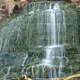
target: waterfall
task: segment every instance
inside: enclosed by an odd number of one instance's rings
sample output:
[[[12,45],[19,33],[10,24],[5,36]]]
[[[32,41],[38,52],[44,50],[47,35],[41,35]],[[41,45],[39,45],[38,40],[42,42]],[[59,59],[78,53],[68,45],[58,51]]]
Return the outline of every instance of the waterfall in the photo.
[[[49,67],[51,71],[52,68],[52,72],[51,72],[47,75],[52,75],[53,73],[53,77],[60,77],[62,74],[63,63],[64,51],[64,41],[61,41],[61,33],[60,35],[61,29],[62,29],[66,26],[63,24],[62,26],[62,22],[65,23],[64,21],[65,21],[65,20],[61,18],[63,18],[64,14],[63,13],[60,9],[60,7],[59,3],[55,3],[52,9],[51,7],[51,3],[48,10],[46,10],[50,12],[50,16],[46,19],[49,19],[50,23],[50,25],[47,25],[46,28],[48,40],[48,46],[47,44],[44,48],[45,53],[45,57],[44,57],[39,65],[42,65],[42,67],[45,66],[44,70],[43,70],[45,74],[45,69],[47,65],[48,69]],[[55,60],[56,58],[58,61],[58,64],[54,64],[57,63]],[[48,23],[49,22],[45,23],[48,24]],[[62,21],[60,20],[64,20],[63,21]],[[40,28],[39,24],[38,25]],[[39,18],[38,19],[39,21]]]

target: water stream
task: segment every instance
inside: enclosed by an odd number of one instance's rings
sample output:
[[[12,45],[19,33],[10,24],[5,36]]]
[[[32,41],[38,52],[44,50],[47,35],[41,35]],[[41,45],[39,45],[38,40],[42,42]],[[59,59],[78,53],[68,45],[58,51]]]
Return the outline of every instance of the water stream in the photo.
[[[75,17],[76,19],[75,13],[74,15],[72,10],[72,14],[73,16],[70,15],[70,11],[66,10],[67,13],[66,14],[64,10],[62,10],[60,5],[59,2],[53,2],[55,3],[50,2],[46,3],[47,2],[40,2],[38,3],[33,3],[29,6],[28,7],[30,8],[29,15],[26,13],[25,14],[27,15],[21,14],[24,15],[20,17],[20,16],[14,19],[8,24],[7,23],[7,28],[6,25],[0,30],[0,51],[4,52],[8,52],[9,54],[12,52],[16,53],[14,54],[18,54],[20,55],[14,55],[17,57],[13,59],[15,59],[13,64],[9,64],[8,67],[7,73],[4,76],[4,80],[11,80],[7,78],[10,76],[11,66],[19,66],[21,67],[20,74],[22,75],[27,74],[27,71],[31,77],[32,75],[33,80],[46,80],[43,78],[54,78],[61,77],[65,75],[65,72],[62,70],[69,61],[67,57],[65,55],[65,44],[69,45],[72,44],[76,44],[77,42],[77,38],[76,33],[77,35],[76,28],[76,23],[74,26],[74,24],[76,20]],[[22,52],[26,51],[27,49],[30,53],[30,54],[29,58],[27,52],[24,56],[24,53],[20,54],[21,50]],[[32,67],[28,70],[25,70],[27,65],[30,67],[30,66]],[[65,18],[66,16],[70,16],[70,18],[68,17],[65,22]],[[7,64],[5,62],[10,63],[6,61],[7,59],[4,62],[3,64]],[[70,20],[70,26],[67,25],[68,23]],[[67,29],[66,24],[68,27],[70,29]],[[35,49],[37,46],[37,52]],[[35,64],[33,66],[33,60]],[[69,21],[67,22],[66,22],[68,18]],[[42,52],[44,54],[39,54]],[[64,63],[64,59],[65,57],[65,61]],[[21,57],[18,56],[21,55]],[[15,72],[18,73],[18,72],[19,71]],[[17,53],[14,52],[19,52]],[[38,59],[33,59],[36,58]],[[28,61],[31,60],[30,62]],[[34,54],[35,52],[35,56]],[[12,53],[11,55],[13,55]],[[26,61],[27,59],[27,63]],[[29,66],[28,64],[29,62]],[[72,69],[72,65],[71,68]],[[70,71],[72,72],[72,70]],[[15,73],[14,71],[13,73]],[[71,18],[72,17],[74,18]],[[11,59],[12,61],[12,58]],[[38,60],[40,61],[37,61]]]
[[[65,40],[61,41],[61,34],[59,34],[63,31],[61,31],[62,27],[64,28],[65,27],[64,23],[66,23],[64,21],[66,20],[62,19],[64,15],[62,11],[61,12],[59,3],[55,3],[52,9],[51,5],[51,3],[49,8],[50,9],[46,10],[50,12],[50,18],[49,16],[47,19],[49,18],[50,22],[50,25],[47,24],[49,23],[49,22],[45,23],[48,25],[45,27],[48,27],[46,29],[47,33],[48,37],[47,35],[48,39],[48,46],[47,44],[44,48],[45,54],[44,60],[43,58],[40,64],[39,65],[41,66],[38,66],[43,68],[43,73],[41,74],[47,74],[47,77],[50,78],[55,77],[53,78],[57,77],[61,77],[63,75],[63,71],[62,71],[64,66],[63,59],[64,56],[65,58],[64,53],[64,41]],[[46,72],[46,66],[49,70]],[[41,76],[44,77],[44,76],[45,75]],[[63,21],[63,25],[62,23]],[[59,61],[56,61],[57,60]]]
[[[10,77],[10,73],[11,67],[9,66],[6,74],[5,75],[3,80],[12,80],[8,77]]]
[[[42,29],[44,28],[43,23],[44,21],[48,21],[46,22],[46,26],[45,30],[47,34],[48,35],[45,35],[46,40],[47,38],[47,43],[44,47],[44,57],[39,64],[35,65],[38,67],[35,69],[39,69],[35,72],[34,71],[35,75],[33,73],[33,77],[40,78],[38,77],[42,78],[49,77],[47,78],[57,77],[61,77],[63,73],[62,70],[62,69],[64,65],[63,61],[63,57],[65,57],[64,54],[64,44],[65,42],[63,38],[62,39],[62,34],[64,34],[65,30],[63,29],[65,28],[64,21],[65,21],[63,15],[64,17],[63,11],[60,10],[60,6],[59,3],[55,2],[57,3],[54,3],[54,5],[52,9],[52,4],[50,3],[49,9],[45,10],[46,12],[47,17],[46,18],[43,22],[43,18],[42,15],[44,14],[42,11],[41,15],[37,15],[37,26],[40,33],[41,35],[41,30],[38,28],[43,27]],[[7,37],[7,38],[5,37],[4,40],[4,41],[2,39],[0,39],[1,40],[3,41],[3,42],[2,41],[0,44],[3,46],[0,46],[0,50],[4,49],[5,51],[6,47],[6,46],[10,37],[10,35],[8,39],[8,36]],[[24,58],[21,65],[22,67],[22,69],[21,74],[24,75],[25,73],[24,68],[25,70],[25,63],[28,57],[27,53],[25,56],[24,54]],[[11,66],[10,68],[9,66],[7,73],[4,77],[5,79],[3,80],[6,80],[8,76],[10,73]],[[8,32],[7,33],[5,36],[6,36],[7,35],[12,32]],[[40,18],[42,18],[41,24],[40,22]],[[19,34],[20,33],[19,31],[19,27],[18,30]],[[5,34],[3,33],[1,36],[2,36]],[[2,30],[5,31],[5,29]],[[10,34],[12,35],[14,33]],[[4,44],[2,44],[2,43],[4,42]],[[42,36],[44,35],[43,33]],[[41,39],[40,42],[41,44]],[[38,45],[41,46],[43,45]],[[64,32],[62,31],[64,30]],[[16,30],[16,27],[15,28]],[[59,61],[56,61],[57,60]]]

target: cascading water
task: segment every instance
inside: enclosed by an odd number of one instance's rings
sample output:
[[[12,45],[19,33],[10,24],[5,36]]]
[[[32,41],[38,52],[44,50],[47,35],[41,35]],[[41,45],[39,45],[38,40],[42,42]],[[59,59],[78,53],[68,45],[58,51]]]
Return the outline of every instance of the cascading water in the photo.
[[[54,4],[53,8],[51,8],[51,4],[48,10],[47,11],[51,13],[49,15],[51,16],[49,18],[51,25],[47,25],[47,28],[46,31],[47,31],[47,35],[48,35],[48,46],[45,46],[44,49],[45,50],[45,56],[44,59],[41,61],[40,65],[45,66],[46,67],[47,66],[48,68],[53,68],[52,72],[53,72],[53,76],[51,76],[52,75],[52,73],[48,73],[48,75],[51,75],[49,76],[50,78],[54,76],[54,77],[61,77],[62,74],[62,68],[63,68],[63,57],[64,57],[64,41],[60,42],[61,41],[61,34],[60,33],[61,32],[61,27],[63,27],[64,28],[66,25],[64,25],[65,22],[64,22],[66,20],[62,19],[64,15],[63,12],[60,10],[60,7],[58,3],[56,3]],[[57,64],[55,64],[55,60],[57,58],[59,61],[58,65]],[[48,24],[48,23],[45,23]],[[56,50],[58,50],[56,51]],[[63,23],[62,23],[63,22]],[[45,69],[45,68],[44,69]]]
[[[69,61],[65,53],[66,53],[66,48],[71,47],[75,43],[76,45],[77,39],[76,34],[75,34],[77,31],[77,27],[75,26],[76,25],[72,26],[73,22],[69,24],[68,22],[71,22],[72,20],[69,16],[71,12],[67,10],[66,3],[64,6],[66,7],[62,8],[62,4],[59,3],[61,2],[40,2],[38,3],[33,3],[28,6],[29,8],[29,13],[31,13],[33,14],[30,14],[29,19],[32,19],[32,22],[35,24],[30,25],[32,23],[28,24],[31,26],[29,26],[31,31],[29,34],[36,39],[31,38],[33,39],[32,43],[31,43],[33,47],[32,48],[36,53],[36,49],[34,48],[38,48],[40,51],[41,49],[43,54],[44,52],[44,57],[43,55],[41,59],[40,59],[38,63],[37,63],[31,67],[33,69],[29,69],[31,72],[31,74],[34,80],[40,80],[40,79],[44,80],[44,78],[52,78],[61,77],[65,75],[64,69],[66,64],[68,64]],[[72,27],[76,28],[76,30],[75,31],[71,31],[71,34],[67,33],[68,29],[70,28]],[[74,16],[73,16],[76,21],[76,14],[74,14]],[[73,40],[71,35],[73,34],[73,36],[74,40]],[[71,42],[70,43],[70,38],[73,41]],[[32,28],[34,29],[31,30],[31,28]],[[70,25],[70,27],[67,26]],[[74,10],[73,12],[75,13]],[[69,21],[66,20],[71,20]],[[30,33],[33,32],[32,34]],[[35,7],[32,7],[33,6]],[[66,17],[67,16],[69,17]],[[71,19],[68,19],[69,18]]]
[[[69,55],[67,56],[67,51],[69,51],[65,49],[68,49],[72,47],[75,48],[78,42],[77,32],[76,17],[76,13],[75,11],[64,4],[59,2],[35,2],[28,4],[27,9],[25,6],[24,12],[25,10],[24,15],[22,12],[22,15],[15,18],[6,25],[1,28],[0,41],[0,50],[2,55],[5,51],[8,54],[14,55],[13,57],[8,55],[8,57],[7,58],[11,57],[9,58],[11,59],[5,59],[3,63],[0,63],[3,64],[2,67],[0,64],[0,68],[1,66],[2,68],[4,64],[6,66],[4,67],[8,67],[8,71],[6,75],[3,74],[5,74],[4,70],[2,74],[2,71],[0,71],[2,75],[7,76],[11,73],[11,75],[12,77],[15,73],[19,76],[27,73],[27,75],[30,75],[33,79],[34,80],[46,80],[43,78],[51,78],[64,77],[62,76],[66,75],[66,69],[70,67],[72,74],[72,70],[73,66],[72,67],[71,63],[69,67],[69,62],[72,62],[68,60]],[[13,66],[15,69],[12,68],[10,72],[10,66]],[[1,57],[0,62],[3,61],[2,56]],[[29,68],[25,67],[28,66],[29,66]],[[27,51],[29,53],[25,53]],[[64,66],[67,65],[68,67]],[[72,52],[69,53],[72,54]],[[24,56],[24,52],[25,54]],[[17,68],[15,68],[16,66]],[[16,69],[18,68],[18,70]],[[73,60],[72,61],[73,63]],[[12,71],[14,72],[11,72]]]

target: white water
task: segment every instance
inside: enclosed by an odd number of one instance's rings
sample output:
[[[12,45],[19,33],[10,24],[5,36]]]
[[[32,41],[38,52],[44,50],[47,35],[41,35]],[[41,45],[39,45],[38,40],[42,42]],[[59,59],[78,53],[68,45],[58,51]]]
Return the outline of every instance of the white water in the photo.
[[[61,40],[63,40],[62,37],[61,33],[62,33],[64,26],[63,17],[64,15],[63,16],[63,11],[60,10],[60,5],[57,3],[55,3],[53,7],[52,9],[52,4],[49,5],[49,9],[45,10],[46,12],[45,14],[46,18],[43,17],[44,13],[45,12],[41,12],[41,13],[37,15],[37,27],[38,33],[42,36],[40,37],[39,37],[38,41],[44,40],[43,39],[44,35],[45,36],[47,40],[47,42],[45,46],[43,46],[44,42],[43,45],[40,41],[38,47],[38,48],[42,48],[40,47],[44,48],[45,53],[44,57],[38,65],[35,66],[37,66],[35,70],[35,72],[32,68],[33,75],[31,76],[38,78],[39,78],[39,74],[41,79],[41,77],[44,78],[47,73],[47,77],[49,78],[56,77],[54,78],[59,77],[61,77],[62,73],[62,70],[64,65],[63,65],[64,49],[64,43],[65,45],[64,41]],[[22,65],[23,67],[26,59],[25,57]],[[47,32],[42,34],[41,32],[44,32],[40,30],[45,30],[43,31]],[[42,28],[44,27],[44,23],[46,23],[46,27],[45,25],[46,28]],[[54,60],[57,59],[58,61],[58,63]],[[63,20],[63,21],[61,21],[59,20]],[[45,35],[46,33],[46,37]],[[36,78],[35,80],[37,80]],[[44,20],[46,21],[43,21]],[[24,71],[24,68],[23,69]]]
[[[45,49],[46,53],[45,58],[43,61],[45,63],[47,63],[51,61],[52,59],[51,60],[52,54],[56,54],[55,53],[53,50],[53,49],[60,48],[62,51],[63,45],[57,43],[59,43],[59,40],[57,40],[57,36],[60,36],[56,34],[57,32],[56,28],[56,24],[57,24],[55,20],[56,20],[57,16],[56,18],[56,13],[60,11],[60,8],[58,3],[55,3],[53,9],[51,9],[51,5],[50,4],[49,10],[51,13],[50,14],[51,18],[51,22],[50,33],[49,32],[50,35],[48,36],[51,36],[49,40],[50,40],[49,43],[50,41],[49,46],[46,46]],[[60,26],[60,25],[59,24],[59,26]],[[62,54],[63,54],[63,53],[62,52]]]
[[[50,67],[53,66],[53,75],[55,77],[60,77],[62,74],[63,62],[62,58],[64,57],[63,52],[64,54],[64,43],[62,44],[60,44],[59,40],[60,42],[60,36],[62,35],[59,34],[61,28],[59,27],[63,27],[57,22],[56,24],[56,18],[57,18],[59,17],[55,14],[59,13],[57,12],[61,13],[59,4],[57,3],[55,3],[53,9],[51,9],[51,4],[49,8],[51,19],[50,33],[48,30],[49,34],[48,37],[49,39],[48,44],[49,45],[44,48],[45,52],[45,57],[42,61],[41,63],[42,65]],[[53,64],[53,60],[55,63],[54,59],[55,60],[56,57],[59,61],[59,63],[57,66],[54,62]],[[59,51],[57,52],[56,50],[60,50],[60,53]],[[58,54],[55,53],[56,51],[57,53]],[[52,75],[52,74],[48,74],[51,75]],[[57,32],[58,30],[59,32]],[[62,19],[62,16],[61,17]]]

